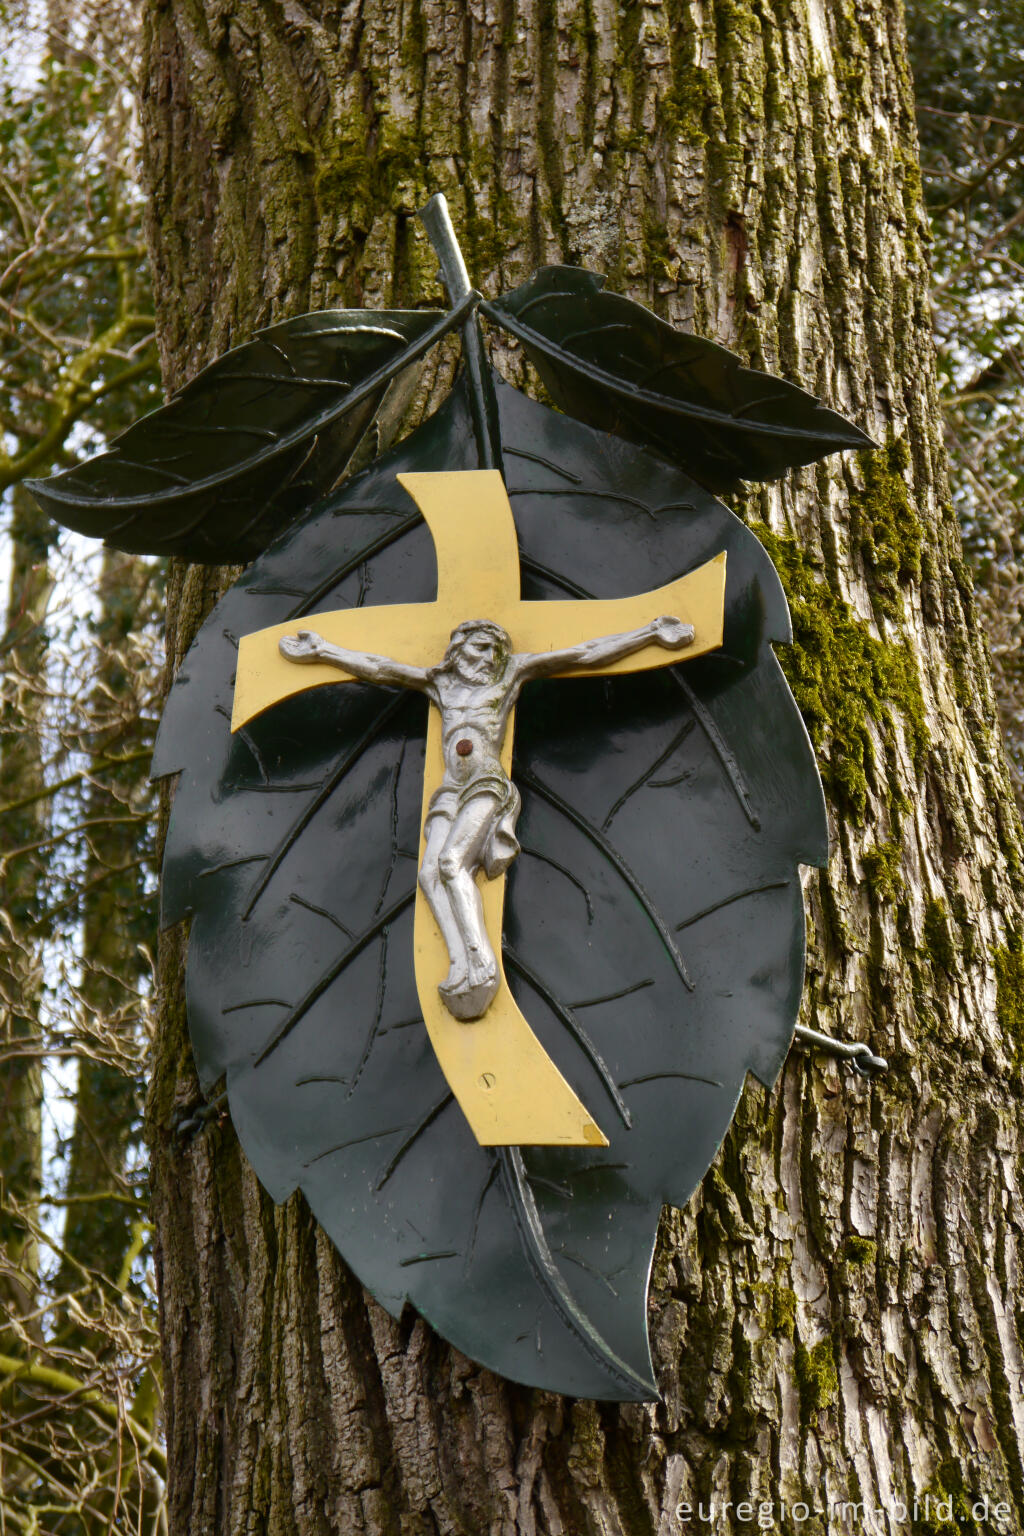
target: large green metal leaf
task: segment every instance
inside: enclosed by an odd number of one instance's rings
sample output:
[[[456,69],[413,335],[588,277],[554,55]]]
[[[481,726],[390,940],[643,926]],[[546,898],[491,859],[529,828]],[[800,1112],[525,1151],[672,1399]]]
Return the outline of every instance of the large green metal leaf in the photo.
[[[786,605],[772,565],[751,532],[684,474],[621,440],[589,429],[500,386],[498,395],[506,477],[517,524],[526,597],[621,596],[655,587],[728,550],[725,640],[720,652],[658,673],[532,684],[519,705],[514,776],[522,791],[521,854],[509,874],[503,954],[512,989],[543,1044],[611,1139],[607,1149],[480,1148],[471,1135],[426,1039],[413,978],[412,935],[426,706],[420,697],[358,684],[316,689],[278,705],[232,738],[228,725],[238,636],[339,606],[432,600],[437,577],[430,535],[395,473],[477,467],[470,414],[458,388],[438,415],[283,536],[228,593],[202,631],[172,691],[157,748],[157,773],[180,772],[163,874],[165,921],[192,916],[187,998],[196,1061],[206,1090],[226,1078],[234,1124],[257,1173],[276,1200],[301,1187],[318,1219],[362,1280],[395,1315],[409,1301],[459,1349],[510,1378],[586,1398],[640,1399],[656,1395],[646,1329],[646,1288],[661,1205],[686,1202],[716,1153],[748,1071],[771,1084],[789,1050],[802,984],[805,926],[798,865],[825,859],[826,817],[810,745],[770,645],[790,638]]]
[[[558,407],[578,419],[661,452],[712,490],[730,490],[743,480],[770,480],[839,449],[872,446],[871,439],[845,418],[821,406],[814,396],[776,377],[745,367],[733,353],[707,340],[679,331],[634,301],[604,290],[604,278],[579,267],[545,267],[521,287],[481,306],[483,314],[518,337]]]

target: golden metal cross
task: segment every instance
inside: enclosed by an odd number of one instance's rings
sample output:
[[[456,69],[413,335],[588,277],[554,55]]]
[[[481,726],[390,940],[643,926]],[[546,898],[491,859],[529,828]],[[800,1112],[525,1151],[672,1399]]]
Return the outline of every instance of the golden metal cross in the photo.
[[[309,615],[320,635],[334,646],[386,655],[411,666],[428,667],[441,661],[452,629],[467,618],[487,618],[507,629],[517,652],[543,652],[575,646],[590,638],[635,630],[669,613],[694,626],[695,636],[683,655],[652,645],[606,666],[570,669],[559,676],[588,676],[627,673],[671,665],[717,648],[722,642],[726,554],[722,554],[677,581],[637,596],[619,599],[534,601],[521,600],[517,540],[512,511],[501,474],[495,470],[403,474],[396,477],[421,510],[434,539],[438,571],[437,599],[431,603],[382,605]],[[502,971],[499,993],[481,1018],[469,1023],[457,1021],[444,1006],[436,989],[448,970],[449,953],[421,890],[417,889],[414,922],[414,968],[423,1018],[440,1066],[476,1137],[482,1145],[607,1145],[607,1139],[543,1048],[514,1001]],[[233,731],[279,701],[313,687],[349,681],[344,672],[322,663],[297,667],[279,653],[279,640],[295,632],[295,620],[241,638],[232,719]],[[432,707],[429,713],[423,791],[423,814],[444,776],[440,713]],[[500,967],[504,877],[480,883],[487,930]],[[506,773],[511,769],[514,721],[510,718],[501,757]]]

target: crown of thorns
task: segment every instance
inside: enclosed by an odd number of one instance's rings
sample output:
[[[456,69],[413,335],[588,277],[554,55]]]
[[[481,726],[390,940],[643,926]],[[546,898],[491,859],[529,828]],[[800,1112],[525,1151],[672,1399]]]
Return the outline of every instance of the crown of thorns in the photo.
[[[500,625],[492,621],[481,619],[477,620],[462,621],[451,633],[448,650],[460,648],[464,641],[473,634],[484,633],[496,642],[498,646],[507,651],[511,650],[511,637]]]

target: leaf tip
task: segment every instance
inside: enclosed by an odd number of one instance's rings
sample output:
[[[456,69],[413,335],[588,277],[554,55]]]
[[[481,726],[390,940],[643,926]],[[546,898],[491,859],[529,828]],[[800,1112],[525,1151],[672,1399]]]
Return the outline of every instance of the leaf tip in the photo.
[[[663,1403],[665,1399],[654,1378],[653,1371],[645,1371],[635,1373],[635,1383],[632,1390],[628,1395],[620,1390],[621,1394],[617,1400],[641,1403]]]
[[[31,494],[41,505],[45,505],[45,499],[49,494],[46,488],[50,483],[50,479],[28,478],[22,482],[23,488]]]

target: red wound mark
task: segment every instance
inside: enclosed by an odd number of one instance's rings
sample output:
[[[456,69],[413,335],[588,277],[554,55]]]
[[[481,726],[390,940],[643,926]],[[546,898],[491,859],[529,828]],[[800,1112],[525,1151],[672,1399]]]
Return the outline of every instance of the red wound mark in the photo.
[[[473,752],[473,743],[470,739],[462,738],[456,744],[456,752],[461,757],[467,757]]]

